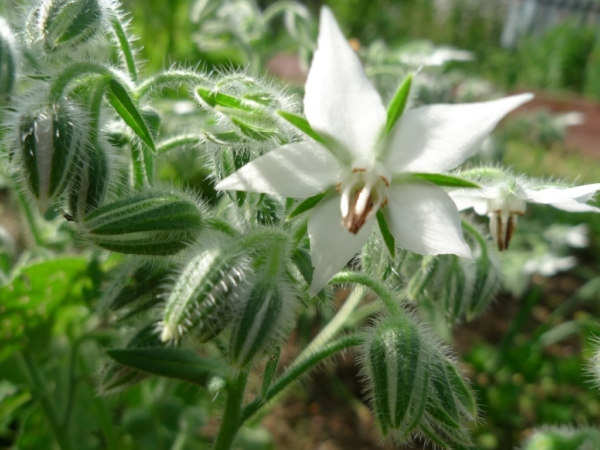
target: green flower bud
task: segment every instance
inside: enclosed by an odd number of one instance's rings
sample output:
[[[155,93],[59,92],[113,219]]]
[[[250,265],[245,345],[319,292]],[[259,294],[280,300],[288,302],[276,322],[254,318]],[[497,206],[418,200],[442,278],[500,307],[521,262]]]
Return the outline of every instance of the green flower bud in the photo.
[[[416,300],[423,295],[436,272],[439,265],[439,258],[436,256],[424,256],[420,268],[411,279],[408,286],[408,295],[412,300]]]
[[[241,368],[246,366],[260,353],[266,350],[272,345],[277,342],[290,322],[295,310],[296,299],[291,290],[285,283],[281,282],[275,277],[264,274],[255,283],[241,310],[238,318],[233,327],[231,338],[231,356],[233,364]]]
[[[109,288],[103,297],[102,306],[102,315],[111,316],[118,321],[122,321],[134,318],[150,310],[161,301],[166,289],[165,287],[173,268],[163,264],[159,265],[154,261],[149,262],[129,261],[116,267],[113,272],[116,276],[112,277]]]
[[[0,16],[0,102],[6,95],[11,93],[16,80],[17,66],[17,61],[16,42],[9,24]]]
[[[41,0],[37,7],[32,10],[28,18],[26,26],[29,38],[32,43],[40,41],[46,53],[51,53],[60,48],[78,46],[90,40],[103,31],[106,12],[100,0]]]
[[[68,200],[71,215],[75,221],[80,220],[89,212],[100,206],[103,202],[109,183],[109,162],[108,157],[104,149],[100,145],[89,146],[83,154],[75,171],[71,185]]]
[[[385,319],[375,326],[365,344],[364,369],[372,389],[372,405],[384,436],[393,431],[400,436],[407,436],[419,425],[426,406],[429,393],[429,374],[428,369],[429,353],[427,338],[423,336],[416,323],[407,316]]]
[[[467,286],[465,273],[459,257],[452,255],[448,257],[448,265],[443,276],[443,283],[441,295],[446,315],[452,323],[458,320],[467,306],[468,299],[465,294]]]
[[[205,342],[217,335],[225,326],[231,317],[231,308],[239,299],[240,294],[244,289],[245,285],[242,281],[249,268],[249,257],[235,245],[219,240],[210,245],[190,250],[191,257],[176,278],[166,302],[163,314],[161,340],[166,341],[177,339],[192,332],[195,339]]]
[[[24,171],[30,191],[37,200],[41,214],[45,212],[63,192],[73,177],[87,134],[87,127],[81,124],[81,118],[82,113],[70,105],[61,104],[52,106],[23,115],[19,123],[19,143]]]
[[[198,234],[202,221],[202,216],[199,205],[192,199],[180,192],[166,191],[152,191],[137,193],[128,198],[101,207],[88,214],[80,224],[81,237],[98,246],[111,251],[128,254],[153,255],[170,255],[178,252],[187,246]]]

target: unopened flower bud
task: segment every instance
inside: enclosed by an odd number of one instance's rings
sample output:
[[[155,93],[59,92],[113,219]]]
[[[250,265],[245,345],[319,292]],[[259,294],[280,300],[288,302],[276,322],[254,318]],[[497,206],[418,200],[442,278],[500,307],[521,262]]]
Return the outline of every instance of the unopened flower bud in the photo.
[[[202,217],[199,205],[193,200],[182,193],[170,191],[151,191],[135,194],[128,198],[101,207],[88,214],[80,224],[80,230],[83,238],[100,247],[111,251],[128,254],[153,255],[168,255],[176,253],[184,248],[196,237],[202,222]]]
[[[233,363],[239,367],[245,367],[260,353],[268,349],[283,333],[293,315],[295,307],[295,298],[290,289],[274,277],[265,275],[257,280],[244,304],[238,319],[233,327],[231,342],[231,355]]]
[[[17,63],[16,41],[9,25],[1,16],[0,19],[0,101],[8,94],[10,94],[16,81]]]
[[[238,300],[245,286],[243,279],[249,265],[248,257],[233,244],[228,245],[224,242],[218,242],[201,249],[193,249],[193,256],[187,263],[177,278],[166,302],[163,316],[161,337],[163,341],[175,340],[193,332],[193,338],[205,342],[218,334],[223,328],[231,317],[231,308]]]
[[[392,433],[407,437],[419,424],[427,403],[429,392],[428,345],[416,323],[407,317],[396,317],[385,319],[375,326],[365,345],[364,370],[372,387],[373,407],[384,435]]]
[[[443,284],[441,294],[445,312],[448,318],[453,322],[459,319],[465,309],[467,308],[469,299],[465,294],[466,290],[466,275],[460,259],[454,255],[450,255],[445,258],[449,259],[445,273],[443,275]]]
[[[100,206],[103,202],[109,183],[109,164],[108,157],[104,149],[98,145],[90,146],[84,151],[76,168],[70,188],[69,197],[68,196],[70,212],[75,221],[80,220],[89,212]]]
[[[92,39],[102,31],[106,13],[101,0],[42,0],[31,12],[28,18],[26,26],[28,35],[31,43],[41,41],[45,52],[50,53],[60,48],[80,45]]]
[[[412,300],[416,300],[421,296],[422,296],[428,285],[437,271],[439,264],[439,258],[434,255],[428,255],[423,257],[420,269],[415,273],[409,282],[408,289],[408,295]]]
[[[44,213],[65,189],[72,178],[81,152],[86,140],[87,132],[86,126],[81,124],[81,113],[70,105],[52,105],[22,116],[19,123],[19,145],[27,181],[30,191],[38,201],[40,212]]]

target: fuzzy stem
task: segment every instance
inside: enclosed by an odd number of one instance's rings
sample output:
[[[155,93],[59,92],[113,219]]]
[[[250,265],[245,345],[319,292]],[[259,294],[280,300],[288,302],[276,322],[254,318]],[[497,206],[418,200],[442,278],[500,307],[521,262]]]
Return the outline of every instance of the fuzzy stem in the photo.
[[[116,79],[122,84],[129,85],[128,81],[124,80],[122,76],[121,76],[111,68],[104,65],[92,62],[79,62],[71,65],[55,78],[49,92],[49,101],[52,103],[58,103],[64,95],[64,92],[72,81],[90,75],[97,75]]]
[[[217,438],[215,443],[214,450],[229,450],[242,423],[241,419],[241,409],[248,376],[248,370],[242,370],[235,379],[230,381],[224,413]]]
[[[323,359],[333,354],[332,349],[338,347],[330,342],[336,334],[342,329],[364,296],[364,289],[359,287],[353,291],[333,318],[298,356],[292,363],[287,370],[272,387],[264,398],[254,400],[244,409],[242,422],[246,420],[256,413],[259,409],[263,409],[275,396],[282,395],[284,388],[288,387],[303,374]],[[335,351],[339,351],[347,347],[343,347]]]
[[[268,390],[265,396],[255,399],[243,409],[240,422],[243,423],[250,419],[266,407],[271,404],[285,392],[286,388],[288,388],[302,376],[315,367],[324,360],[338,353],[351,347],[357,346],[362,344],[364,339],[361,335],[353,334],[341,338],[325,345],[311,354],[307,355],[300,361],[296,360],[288,369]]]
[[[138,77],[137,69],[132,49],[125,30],[117,15],[115,15],[111,22],[112,27],[119,44],[128,72],[133,81],[136,82]]]
[[[175,148],[189,144],[194,145],[200,144],[203,140],[201,136],[196,134],[186,134],[173,137],[165,140],[157,144],[157,154],[163,154]]]
[[[45,241],[39,228],[36,218],[29,202],[26,196],[23,191],[19,188],[18,183],[15,176],[13,176],[13,181],[17,198],[23,212],[28,225],[29,230],[33,238],[35,245],[41,247],[45,246]]]
[[[102,103],[106,89],[107,85],[107,80],[105,79],[98,83],[92,96],[90,104],[90,119],[89,123],[90,127],[90,142],[92,145],[96,145],[99,133],[100,122],[100,118]]]
[[[462,220],[462,227],[468,231],[477,241],[480,247],[482,253],[482,257],[487,259],[488,250],[487,247],[487,243],[485,239],[481,234],[478,229],[469,222],[465,220]]]
[[[165,86],[183,84],[195,84],[212,85],[209,79],[203,75],[194,71],[178,70],[170,70],[168,71],[162,72],[148,78],[139,84],[135,90],[134,95],[138,100],[141,99],[147,95],[154,89],[159,89]]]
[[[133,176],[134,189],[138,190],[142,189],[149,184],[149,180],[148,175],[146,171],[146,165],[145,160],[146,155],[141,146],[141,143],[140,145],[133,143],[131,147],[132,156]]]
[[[396,297],[386,286],[374,279],[364,274],[353,272],[340,272],[331,281],[335,283],[356,283],[367,287],[373,291],[381,300],[388,310],[390,314],[394,316],[402,314],[400,303]]]
[[[70,450],[73,448],[65,429],[61,425],[57,411],[45,387],[44,381],[36,362],[28,352],[24,351],[19,359],[24,373],[30,386],[33,397],[39,401],[50,423],[50,426],[59,445],[62,450]]]

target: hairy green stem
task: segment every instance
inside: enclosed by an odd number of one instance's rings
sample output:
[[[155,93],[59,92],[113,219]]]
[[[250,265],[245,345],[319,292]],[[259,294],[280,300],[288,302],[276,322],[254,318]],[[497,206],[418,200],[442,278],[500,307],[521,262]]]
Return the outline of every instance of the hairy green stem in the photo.
[[[49,101],[52,103],[58,103],[64,95],[64,91],[66,90],[70,83],[77,79],[92,75],[102,76],[115,79],[126,86],[129,84],[119,73],[107,66],[98,63],[90,62],[79,62],[71,65],[56,77],[49,91]]]
[[[163,154],[175,148],[186,145],[197,145],[202,143],[203,139],[200,135],[196,134],[186,134],[173,137],[165,140],[157,144],[157,154]]]
[[[334,276],[331,282],[336,283],[354,283],[362,285],[369,288],[371,290],[379,297],[391,315],[395,315],[402,314],[400,303],[396,295],[393,294],[386,286],[374,279],[364,274],[355,272],[342,272]]]
[[[92,96],[90,104],[90,115],[89,119],[90,131],[90,141],[92,145],[96,145],[99,134],[100,121],[100,117],[101,113],[102,103],[107,86],[107,80],[105,79],[98,83]]]
[[[135,90],[134,95],[138,100],[141,99],[147,95],[153,90],[168,86],[175,86],[181,84],[195,84],[212,85],[212,82],[205,76],[190,70],[169,70],[157,74],[148,78],[139,84]]]
[[[240,419],[241,417],[241,409],[248,376],[248,370],[242,370],[235,379],[230,380],[225,409],[217,438],[215,443],[214,450],[229,450],[242,423]]]
[[[242,424],[252,418],[267,406],[271,404],[284,393],[291,386],[310,370],[314,368],[322,361],[338,353],[351,347],[357,346],[362,344],[364,340],[363,336],[358,334],[353,334],[338,339],[323,346],[319,349],[310,354],[305,354],[301,360],[296,359],[284,374],[276,380],[268,390],[265,396],[255,399],[244,408],[241,415],[241,422]]]
[[[39,401],[50,423],[50,426],[59,445],[62,450],[70,450],[73,448],[65,428],[61,425],[58,413],[52,400],[47,390],[41,373],[33,357],[25,350],[21,355],[20,361],[22,366],[23,371],[29,383],[33,397]]]
[[[487,255],[488,251],[487,247],[487,243],[485,239],[481,234],[477,228],[469,222],[465,220],[461,220],[462,227],[470,233],[477,241],[481,249],[482,257],[487,259]]]
[[[145,157],[147,156],[147,152],[144,152],[141,144],[132,143],[131,148],[132,155],[133,177],[134,189],[138,190],[142,189],[149,184],[149,179],[148,174],[146,170],[146,166]]]
[[[17,199],[25,217],[30,232],[36,246],[40,246],[41,247],[45,245],[45,240],[39,228],[34,211],[32,210],[31,205],[22,189],[20,189],[19,184],[16,178],[16,174],[13,177],[13,184]]]
[[[111,22],[112,27],[119,44],[128,72],[133,81],[136,82],[138,78],[137,66],[136,65],[135,60],[131,46],[125,30],[122,24],[116,15]]]

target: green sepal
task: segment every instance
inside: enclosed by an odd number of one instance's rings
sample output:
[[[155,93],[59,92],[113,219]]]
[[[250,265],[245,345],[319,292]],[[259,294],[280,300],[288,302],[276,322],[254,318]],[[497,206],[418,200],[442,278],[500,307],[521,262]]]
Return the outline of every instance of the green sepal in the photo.
[[[313,209],[329,192],[324,192],[311,197],[306,199],[296,206],[292,212],[288,216],[286,220],[288,221],[309,210]]]
[[[395,94],[387,110],[387,115],[386,134],[388,134],[392,129],[405,110],[409,96],[413,78],[413,74],[409,73],[404,79]]]
[[[451,428],[460,429],[460,418],[458,410],[446,369],[446,361],[444,356],[440,355],[434,356],[431,361],[433,367],[431,382],[436,394],[435,399],[428,404],[427,411],[434,418],[443,424]]]
[[[50,4],[43,23],[40,24],[40,32],[43,39],[44,49],[48,54],[67,43],[74,45],[80,44],[89,40],[100,31],[103,11],[98,0],[80,0],[76,1],[54,0]]]
[[[288,122],[295,127],[310,137],[317,142],[324,144],[326,142],[324,138],[317,133],[311,126],[307,120],[303,118],[292,113],[280,110],[276,113]]]
[[[267,394],[277,369],[280,357],[280,349],[278,346],[275,351],[271,355],[267,361],[264,371],[263,376],[263,380],[261,390],[261,396],[264,398]]]
[[[99,145],[88,145],[81,158],[81,159],[74,172],[68,196],[68,201],[70,212],[75,220],[80,220],[90,211],[100,206],[103,202],[109,183],[109,162],[105,150]]]
[[[376,214],[377,221],[385,244],[392,258],[395,258],[396,252],[396,244],[394,236],[392,235],[390,231],[385,217],[381,210],[378,210]]]
[[[450,449],[451,447],[434,432],[431,428],[424,424],[422,424],[420,429],[424,436],[433,443],[443,449]]]
[[[481,186],[471,181],[466,180],[462,178],[449,175],[432,173],[410,173],[411,177],[431,182],[439,186],[447,187],[468,188],[481,188]]]
[[[248,112],[253,112],[254,109],[240,99],[227,94],[212,90],[206,89],[201,87],[197,87],[196,92],[201,99],[212,108],[215,108],[219,106],[229,108],[241,110]]]
[[[225,377],[227,373],[227,368],[220,360],[213,358],[201,357],[189,350],[171,347],[166,348],[131,348],[107,350],[107,355],[119,363],[147,373],[185,381],[205,387],[211,377],[216,376]]]
[[[447,361],[446,366],[446,372],[450,383],[453,388],[454,393],[461,405],[474,421],[477,417],[477,404],[473,393],[464,379],[462,375],[458,372],[458,368],[453,364]]]
[[[151,133],[140,112],[129,95],[126,89],[114,78],[109,81],[107,96],[108,100],[118,114],[140,139],[156,154],[156,147]]]
[[[269,140],[277,135],[277,130],[263,127],[251,124],[238,118],[234,116],[230,116],[230,119],[234,125],[236,125],[240,131],[243,135],[257,141],[261,142]]]

